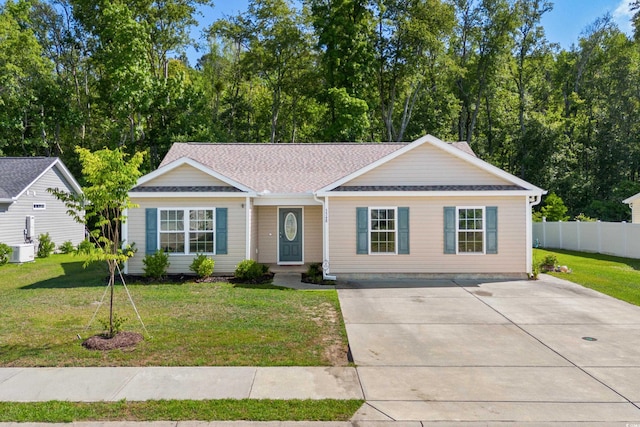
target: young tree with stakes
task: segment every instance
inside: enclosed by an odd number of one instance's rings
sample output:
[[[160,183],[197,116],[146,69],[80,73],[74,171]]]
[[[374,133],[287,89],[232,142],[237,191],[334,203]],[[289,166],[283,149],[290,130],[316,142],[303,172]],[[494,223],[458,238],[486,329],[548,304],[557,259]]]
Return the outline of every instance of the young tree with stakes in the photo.
[[[86,225],[92,224],[95,228],[89,232],[98,243],[98,247],[90,252],[87,263],[95,261],[106,261],[109,269],[110,304],[109,309],[109,336],[114,337],[113,314],[115,272],[119,265],[135,254],[129,245],[123,246],[121,240],[121,224],[127,220],[124,211],[138,206],[130,202],[128,192],[135,184],[141,173],[139,169],[145,154],[138,152],[129,159],[127,154],[120,148],[113,150],[107,148],[93,152],[77,146],[76,151],[79,157],[86,186],[82,187],[83,194],[70,194],[58,189],[49,189],[54,196],[65,203],[69,213],[77,221]]]

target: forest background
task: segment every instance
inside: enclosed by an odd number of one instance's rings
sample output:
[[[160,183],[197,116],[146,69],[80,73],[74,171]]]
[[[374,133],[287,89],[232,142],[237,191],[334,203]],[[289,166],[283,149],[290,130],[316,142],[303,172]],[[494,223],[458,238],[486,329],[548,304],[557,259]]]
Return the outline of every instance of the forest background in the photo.
[[[189,32],[198,22],[197,10],[212,3],[207,0],[7,0],[0,7],[0,156],[60,156],[76,176],[81,176],[75,145],[92,150],[105,147],[148,152],[143,172],[153,171],[174,141],[278,143],[410,141],[428,133],[448,141],[467,141],[479,157],[563,198],[572,218],[578,215],[612,221],[628,220],[630,212],[620,201],[640,191],[640,0],[632,1],[634,35],[624,34],[608,13],[592,23],[569,49],[547,41],[540,19],[554,7],[550,1],[536,0],[250,0],[246,11],[216,19],[206,30],[207,41],[196,64],[190,64],[185,52],[194,45]]]

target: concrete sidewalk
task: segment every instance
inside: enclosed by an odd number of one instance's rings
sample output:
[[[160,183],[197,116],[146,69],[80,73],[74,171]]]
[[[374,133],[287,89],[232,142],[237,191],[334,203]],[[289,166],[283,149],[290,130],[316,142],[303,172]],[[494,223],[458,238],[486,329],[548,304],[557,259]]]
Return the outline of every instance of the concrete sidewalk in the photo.
[[[230,398],[237,399],[362,399],[363,395],[355,368],[349,367],[119,367],[83,367],[79,368],[0,368],[0,401],[30,402],[56,400],[89,402],[96,401],[117,401],[123,399],[131,401],[169,399],[190,399],[197,400]]]

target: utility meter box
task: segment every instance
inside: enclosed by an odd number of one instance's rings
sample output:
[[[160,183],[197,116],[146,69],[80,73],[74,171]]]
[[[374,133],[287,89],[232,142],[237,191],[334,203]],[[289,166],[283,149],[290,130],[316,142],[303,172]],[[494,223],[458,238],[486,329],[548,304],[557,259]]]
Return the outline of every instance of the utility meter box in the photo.
[[[12,246],[13,251],[11,256],[10,263],[18,263],[33,262],[35,258],[34,253],[35,253],[34,248],[34,244],[21,244]]]
[[[24,234],[25,238],[25,242],[32,242],[35,237],[35,216],[31,215],[26,215]]]

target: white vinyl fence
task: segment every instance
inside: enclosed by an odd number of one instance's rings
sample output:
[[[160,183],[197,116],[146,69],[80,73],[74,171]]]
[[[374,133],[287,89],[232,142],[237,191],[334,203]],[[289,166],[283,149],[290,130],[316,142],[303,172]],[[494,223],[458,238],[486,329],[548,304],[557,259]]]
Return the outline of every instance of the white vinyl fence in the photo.
[[[631,258],[640,258],[640,224],[609,222],[572,222],[533,222],[533,245],[545,248],[553,248],[606,254]]]

